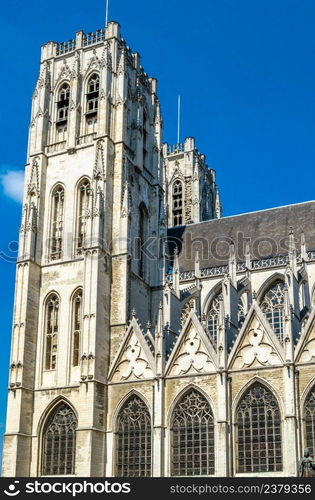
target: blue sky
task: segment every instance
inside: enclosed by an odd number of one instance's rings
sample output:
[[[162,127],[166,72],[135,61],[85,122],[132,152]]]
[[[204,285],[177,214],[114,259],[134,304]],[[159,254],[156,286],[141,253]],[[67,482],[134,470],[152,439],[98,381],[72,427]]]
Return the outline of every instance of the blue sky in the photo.
[[[196,137],[198,148],[207,156],[209,165],[216,169],[223,203],[223,214],[228,215],[315,199],[314,163],[315,157],[315,39],[314,34],[315,0],[161,0],[155,3],[144,0],[110,0],[110,20],[120,21],[123,36],[134,51],[141,52],[144,69],[159,80],[159,92],[164,120],[164,140],[172,143],[176,142],[177,94],[182,96],[181,140],[190,135]],[[0,434],[4,429],[15,270],[14,261],[21,210],[20,189],[26,153],[31,97],[38,72],[40,45],[50,40],[61,42],[73,38],[77,30],[92,31],[104,26],[105,0],[95,0],[91,6],[82,0],[55,4],[49,9],[47,3],[36,0],[29,2],[12,0],[3,4],[1,10],[1,67],[6,68],[0,81],[2,100],[1,108],[0,213],[0,270],[2,279],[0,317],[2,340],[0,355],[1,377]]]

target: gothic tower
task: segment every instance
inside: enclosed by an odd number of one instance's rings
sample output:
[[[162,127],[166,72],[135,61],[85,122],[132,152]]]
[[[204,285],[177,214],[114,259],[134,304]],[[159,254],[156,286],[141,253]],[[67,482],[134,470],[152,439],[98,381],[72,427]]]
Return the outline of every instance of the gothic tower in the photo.
[[[221,205],[218,188],[216,182],[216,173],[214,169],[208,167],[205,156],[197,150],[194,137],[189,137],[185,139],[184,143],[172,145],[164,144],[163,149],[163,155],[165,159],[165,189],[167,201],[168,227],[172,227],[184,225],[221,217]]]
[[[68,423],[67,447],[74,447],[74,430],[76,443],[75,470],[78,475],[105,475],[105,419],[106,385],[109,359],[123,336],[133,308],[137,308],[142,322],[147,322],[160,293],[154,289],[161,281],[160,251],[155,243],[163,228],[163,172],[161,158],[161,121],[156,81],[143,71],[138,53],[132,53],[121,36],[119,24],[110,21],[106,29],[85,35],[82,31],[77,32],[75,39],[65,43],[49,42],[42,47],[40,72],[33,97],[23,211],[17,268],[8,410],[3,469],[4,476],[27,476],[73,473],[73,465],[60,456],[52,460],[49,439],[43,445],[42,434],[50,435],[51,413],[54,408]],[[151,237],[152,241],[148,250],[143,247]]]

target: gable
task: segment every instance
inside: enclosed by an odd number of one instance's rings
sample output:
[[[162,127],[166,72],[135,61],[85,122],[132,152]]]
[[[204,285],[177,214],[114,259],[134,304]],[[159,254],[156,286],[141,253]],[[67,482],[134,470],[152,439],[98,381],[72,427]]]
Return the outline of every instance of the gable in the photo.
[[[198,320],[194,312],[191,313],[177,342],[168,363],[167,374],[173,376],[188,374],[196,374],[214,372],[216,369],[213,359],[214,359],[214,351],[200,324],[196,324],[196,320]]]
[[[281,365],[283,362],[280,352],[281,346],[274,334],[271,335],[269,331],[270,327],[263,315],[258,313],[257,308],[253,308],[248,321],[245,322],[240,332],[238,341],[231,353],[230,365],[229,369],[238,369]]]
[[[125,338],[109,372],[109,380],[114,382],[132,380],[137,380],[151,378],[154,376],[154,360],[151,352],[146,342],[140,329],[137,324],[135,319],[133,319],[127,331]]]
[[[315,362],[315,327],[314,314],[313,312],[306,324],[304,333],[300,339],[297,345],[296,350],[296,362]]]

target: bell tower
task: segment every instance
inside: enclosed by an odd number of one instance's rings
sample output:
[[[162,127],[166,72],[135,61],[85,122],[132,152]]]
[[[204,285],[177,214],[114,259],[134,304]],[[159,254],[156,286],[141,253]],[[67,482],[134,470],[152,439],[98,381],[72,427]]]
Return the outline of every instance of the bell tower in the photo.
[[[4,448],[3,471],[4,476],[31,476],[55,474],[74,474],[80,476],[100,476],[105,474],[106,403],[108,367],[124,334],[134,308],[143,324],[150,320],[161,293],[158,287],[161,282],[162,256],[156,240],[163,235],[164,200],[163,191],[163,172],[161,156],[162,126],[156,80],[147,75],[141,65],[139,54],[131,51],[122,37],[118,23],[109,22],[106,29],[87,34],[79,30],[74,39],[61,43],[49,42],[42,47],[40,70],[33,97],[22,219],[17,267],[7,423]],[[71,460],[60,454],[57,461],[51,459],[51,443],[47,436],[56,415],[62,415],[69,420],[67,439],[68,450],[74,450]]]

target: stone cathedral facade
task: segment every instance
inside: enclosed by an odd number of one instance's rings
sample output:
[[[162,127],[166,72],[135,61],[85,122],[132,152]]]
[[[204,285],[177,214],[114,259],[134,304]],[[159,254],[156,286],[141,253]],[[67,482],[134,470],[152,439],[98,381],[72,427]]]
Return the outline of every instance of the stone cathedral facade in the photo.
[[[121,36],[118,23],[109,22],[107,28],[87,35],[78,31],[74,40],[59,44],[50,41],[42,47],[40,72],[33,97],[16,285],[3,472],[4,476],[45,476],[62,475],[85,476],[296,476],[297,462],[305,446],[315,452],[315,201],[236,216],[222,218],[215,171],[210,168],[191,137],[173,147],[162,143],[162,119],[156,81],[144,72],[138,53],[132,52]]]

